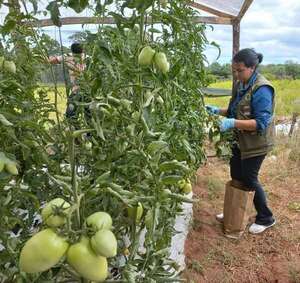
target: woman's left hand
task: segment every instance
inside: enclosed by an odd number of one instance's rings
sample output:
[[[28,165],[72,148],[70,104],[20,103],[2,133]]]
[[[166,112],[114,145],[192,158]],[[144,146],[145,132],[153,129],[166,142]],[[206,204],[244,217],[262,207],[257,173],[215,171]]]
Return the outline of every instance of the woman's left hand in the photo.
[[[220,131],[223,132],[224,132],[231,129],[235,127],[235,119],[233,118],[225,118],[221,120],[220,120],[219,124],[220,128]]]

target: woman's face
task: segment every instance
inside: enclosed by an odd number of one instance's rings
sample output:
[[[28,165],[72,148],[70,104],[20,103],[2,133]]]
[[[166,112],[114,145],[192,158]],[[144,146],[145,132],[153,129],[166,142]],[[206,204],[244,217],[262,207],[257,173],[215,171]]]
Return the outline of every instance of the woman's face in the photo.
[[[255,67],[246,67],[244,63],[242,62],[233,62],[232,67],[233,78],[246,84],[252,75],[255,69]]]

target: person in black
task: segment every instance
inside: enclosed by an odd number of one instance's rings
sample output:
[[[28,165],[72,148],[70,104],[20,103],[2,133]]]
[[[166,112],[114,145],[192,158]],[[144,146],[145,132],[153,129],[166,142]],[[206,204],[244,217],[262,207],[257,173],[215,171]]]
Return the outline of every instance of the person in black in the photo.
[[[82,98],[79,92],[80,88],[79,83],[79,79],[82,72],[86,69],[85,58],[86,57],[83,51],[83,49],[80,43],[73,43],[71,46],[72,53],[68,54],[65,56],[50,56],[49,63],[54,64],[61,64],[64,60],[68,73],[68,81],[71,91],[70,95],[68,97],[67,105],[65,114],[67,119],[71,120],[76,121],[78,117],[77,108],[76,102],[82,101]]]

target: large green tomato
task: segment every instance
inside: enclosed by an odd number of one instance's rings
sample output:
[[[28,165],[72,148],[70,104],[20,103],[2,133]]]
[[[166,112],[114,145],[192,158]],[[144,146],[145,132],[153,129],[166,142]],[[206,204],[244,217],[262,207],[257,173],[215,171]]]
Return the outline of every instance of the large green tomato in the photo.
[[[179,188],[186,194],[190,193],[192,190],[192,185],[190,181],[191,180],[187,180],[183,179],[179,181],[178,184]]]
[[[155,53],[155,49],[154,51],[150,46],[145,46],[141,51],[139,55],[138,60],[139,65],[151,65],[152,63],[153,58]]]
[[[90,246],[89,239],[84,236],[81,241],[71,246],[70,247],[67,253],[67,260],[69,264],[73,267],[78,274],[86,279],[95,281],[100,282],[104,281],[107,277],[108,273],[108,266],[106,258],[101,256],[96,255]]]
[[[42,209],[41,216],[42,214],[42,219],[46,224],[47,225],[51,227],[59,227],[65,224],[66,222],[66,217],[63,215],[68,212],[70,208],[70,204],[63,199],[61,198],[55,198],[46,204],[46,206]],[[56,211],[58,211],[58,214],[56,214]]]
[[[3,67],[5,71],[15,74],[16,72],[16,66],[14,62],[12,61],[7,61],[5,60],[3,64]]]
[[[137,224],[138,223],[139,223],[143,214],[143,207],[141,203],[139,202],[137,206],[138,207],[130,207],[127,209],[128,215],[129,217],[133,219],[135,218]]]
[[[13,175],[18,175],[18,171],[16,163],[12,161],[7,159],[6,163],[5,164],[5,168],[7,172]]]
[[[192,192],[192,185],[190,181],[188,180],[185,184],[183,188],[182,187],[183,192],[187,194],[191,192]]]
[[[87,216],[86,222],[87,226],[96,232],[97,231],[103,229],[111,229],[112,225],[112,219],[110,215],[108,213],[104,212],[98,212],[91,214],[88,218]]]
[[[46,229],[39,232],[30,238],[25,244],[21,252],[20,257],[19,263],[21,271],[29,273],[33,273],[42,272],[47,270],[56,265],[66,252],[69,246],[65,239],[59,236],[51,229]]]
[[[116,256],[117,252],[117,241],[115,236],[110,230],[104,229],[103,230],[99,230],[91,239],[91,246],[96,254],[99,255],[103,256],[107,258]]]
[[[0,152],[0,171],[1,173],[4,168],[6,162],[6,158],[3,152]]]
[[[155,64],[158,70],[165,74],[169,71],[170,67],[170,65],[164,52],[159,52],[155,54],[154,59]]]

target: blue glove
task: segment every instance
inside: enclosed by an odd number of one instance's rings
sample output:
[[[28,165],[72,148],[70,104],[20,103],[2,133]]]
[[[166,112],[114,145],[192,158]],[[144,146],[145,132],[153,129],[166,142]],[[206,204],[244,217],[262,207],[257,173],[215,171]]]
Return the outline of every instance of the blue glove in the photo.
[[[216,106],[208,105],[205,106],[208,113],[211,114],[219,114],[220,112],[220,108]]]
[[[235,124],[235,119],[233,118],[226,118],[222,119],[219,123],[221,133],[222,132],[224,132],[230,129],[234,128]]]

